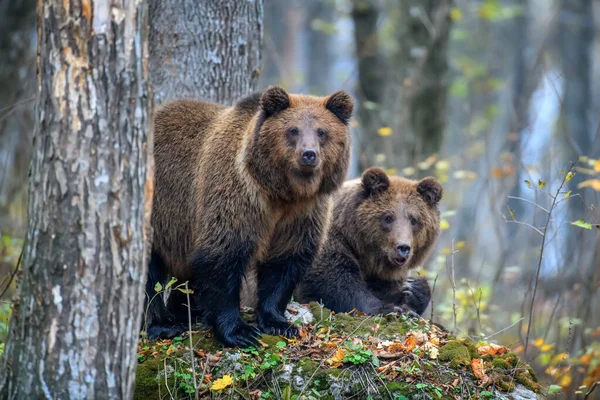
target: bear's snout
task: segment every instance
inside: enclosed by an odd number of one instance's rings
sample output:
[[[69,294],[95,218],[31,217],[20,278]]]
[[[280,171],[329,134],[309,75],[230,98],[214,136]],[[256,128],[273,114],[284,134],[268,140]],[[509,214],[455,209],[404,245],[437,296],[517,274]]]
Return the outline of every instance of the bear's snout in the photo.
[[[308,149],[304,149],[301,155],[301,159],[300,162],[303,167],[315,167],[318,163],[318,157],[317,153],[314,149],[310,148],[306,148]]]
[[[405,244],[399,244],[397,247],[397,252],[399,256],[406,258],[408,258],[411,249],[409,245]]]

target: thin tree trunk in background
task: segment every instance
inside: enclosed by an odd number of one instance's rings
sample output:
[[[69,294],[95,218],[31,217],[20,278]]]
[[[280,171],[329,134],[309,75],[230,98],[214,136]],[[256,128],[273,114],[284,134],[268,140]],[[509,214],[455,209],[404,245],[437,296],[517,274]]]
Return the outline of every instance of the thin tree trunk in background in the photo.
[[[380,53],[378,20],[382,17],[374,4],[366,0],[354,0],[352,13],[355,26],[355,37],[359,66],[359,98],[361,106],[358,111],[358,119],[361,126],[361,140],[364,150],[360,158],[361,169],[374,165],[391,168],[406,167],[431,154],[439,151],[442,142],[445,125],[448,62],[447,52],[451,22],[449,16],[452,0],[409,0],[401,2],[400,10],[393,8],[385,18],[393,19],[389,22],[393,27],[396,49],[387,59]],[[380,137],[377,130],[382,127],[392,127],[392,136]]]
[[[4,399],[74,398],[101,399],[127,399],[132,397],[137,360],[136,355],[143,301],[147,260],[152,189],[151,159],[152,137],[148,134],[149,108],[146,62],[146,21],[143,1],[120,2],[104,0],[47,0],[38,2],[38,43],[37,118],[30,171],[29,223],[22,265],[23,275],[19,298],[15,306],[0,379],[0,397]]]
[[[280,84],[284,78],[283,63],[285,52],[284,42],[285,40],[285,28],[286,22],[283,16],[290,4],[291,0],[264,0],[264,44],[262,48],[261,56],[262,60],[261,71],[258,84],[259,87],[266,87],[273,84]]]
[[[151,80],[155,104],[176,98],[191,97],[229,104],[254,90],[260,73],[260,53],[262,42],[263,14],[263,0],[149,0],[150,34],[149,40]]]
[[[592,0],[563,0],[560,10],[558,40],[564,84],[562,115],[564,130],[564,140],[566,144],[565,165],[579,156],[597,156],[589,153],[593,150],[590,107],[592,103],[591,82],[591,51],[594,34],[594,24],[592,8]],[[574,230],[568,237],[565,246],[565,261],[571,265],[579,265],[583,268],[573,270],[584,284],[583,301],[577,312],[577,317],[585,320],[589,318],[589,302],[596,290],[595,273],[597,266],[594,262],[594,254],[587,250],[596,246],[594,235],[585,230]],[[566,201],[568,221],[574,221],[585,216],[580,202]],[[582,342],[583,326],[575,326],[573,330],[573,338],[570,342],[568,352],[576,348]],[[569,183],[569,188],[573,188],[589,177],[578,173]],[[585,204],[590,203],[588,195],[593,191],[589,188],[578,190]]]
[[[307,80],[308,92],[315,95],[325,95],[337,89],[332,87],[332,67],[334,63],[334,59],[331,47],[333,33],[327,30],[334,25],[334,0],[311,0],[308,4],[307,16],[305,21],[307,36]]]
[[[355,43],[358,66],[358,86],[357,90],[358,106],[357,118],[359,122],[359,133],[361,154],[359,154],[359,170],[364,170],[373,165],[382,165],[376,159],[377,154],[382,154],[385,144],[377,134],[377,129],[383,126],[379,114],[379,108],[382,100],[386,79],[386,70],[385,61],[380,49],[380,39],[378,35],[378,23],[380,16],[380,11],[377,6],[368,0],[353,0],[352,16],[354,24]]]
[[[394,25],[398,49],[390,58],[390,64],[394,66],[391,71],[394,90],[387,93],[385,120],[389,120],[395,135],[391,138],[392,144],[387,146],[389,155],[397,166],[410,166],[430,155],[439,151],[442,142],[445,125],[448,63],[447,52],[451,22],[450,18],[451,0],[408,0],[402,2],[402,8]]]
[[[33,126],[33,109],[35,89],[35,42],[36,0],[15,1],[11,0],[0,0],[0,237],[5,235],[23,237],[25,228],[21,223],[25,216],[27,163],[30,157],[29,145]],[[1,260],[0,262],[0,276],[3,272]]]

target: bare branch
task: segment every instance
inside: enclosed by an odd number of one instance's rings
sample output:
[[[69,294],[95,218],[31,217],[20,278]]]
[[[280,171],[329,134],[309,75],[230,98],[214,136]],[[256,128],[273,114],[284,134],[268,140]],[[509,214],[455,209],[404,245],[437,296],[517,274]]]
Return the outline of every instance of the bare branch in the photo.
[[[506,196],[510,199],[513,199],[523,201],[527,203],[531,204],[537,207],[547,213],[549,213],[549,211],[545,208],[536,203],[524,198],[515,196]]]

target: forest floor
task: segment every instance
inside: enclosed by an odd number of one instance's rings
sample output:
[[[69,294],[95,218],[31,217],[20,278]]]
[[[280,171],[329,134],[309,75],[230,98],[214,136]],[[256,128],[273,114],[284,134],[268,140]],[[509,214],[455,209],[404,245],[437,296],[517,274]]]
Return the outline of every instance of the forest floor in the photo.
[[[191,331],[192,352],[189,334],[169,340],[141,343],[138,350],[138,364],[135,398],[143,400],[168,399],[204,398],[277,399],[291,400],[296,399],[529,399],[543,398],[545,392],[532,369],[506,347],[489,343],[475,343],[468,339],[459,339],[424,320],[401,315],[368,316],[361,313],[335,314],[315,302],[309,308],[293,304],[288,308],[289,318],[299,324],[300,337],[293,339],[263,335],[258,346],[245,349],[225,349],[212,338],[210,331],[200,329]],[[253,313],[246,313],[247,320],[253,318]]]

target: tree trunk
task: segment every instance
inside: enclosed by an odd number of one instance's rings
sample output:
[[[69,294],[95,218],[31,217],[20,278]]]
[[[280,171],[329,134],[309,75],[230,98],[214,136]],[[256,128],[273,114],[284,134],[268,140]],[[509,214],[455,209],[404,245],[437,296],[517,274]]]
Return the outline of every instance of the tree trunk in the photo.
[[[229,104],[254,90],[260,71],[260,51],[262,43],[263,13],[263,0],[149,0],[150,26],[150,35],[149,39],[151,80],[156,104],[176,98],[191,97]]]
[[[24,237],[25,229],[27,164],[30,156],[30,144],[33,127],[33,97],[35,93],[35,45],[36,0],[0,0],[0,201],[0,236],[9,236]],[[0,260],[0,276],[4,273]]]
[[[383,126],[379,113],[379,109],[385,87],[386,69],[383,55],[380,50],[380,42],[378,32],[378,21],[381,13],[377,6],[368,0],[353,0],[352,16],[354,24],[354,31],[358,71],[357,95],[359,102],[357,115],[359,123],[359,141],[360,145],[359,166],[361,171],[380,163],[375,161],[376,155],[382,152],[383,147],[382,138],[377,136],[377,129]]]
[[[390,11],[388,18],[393,18],[397,49],[386,59],[379,50],[380,12],[373,3],[365,0],[354,0],[352,13],[355,26],[355,37],[359,68],[359,97],[361,105],[358,112],[358,118],[361,125],[361,147],[360,163],[362,168],[377,165],[391,168],[406,167],[439,150],[444,133],[447,84],[446,76],[448,71],[447,53],[450,27],[449,14],[452,0],[409,0],[402,2],[401,10]],[[382,127],[392,127],[392,137],[380,137],[377,130]]]
[[[141,319],[148,250],[152,188],[151,135],[146,132],[150,114],[146,62],[145,10],[143,1],[118,2],[114,0],[46,0],[38,3],[38,44],[37,117],[30,170],[29,203],[29,222],[23,258],[20,295],[15,306],[0,379],[0,397],[4,399],[78,398],[95,399],[127,399],[132,397],[136,364],[136,350]]]
[[[394,133],[392,144],[386,146],[390,160],[394,162],[394,166],[411,166],[440,149],[442,142],[445,125],[448,62],[447,51],[451,21],[449,16],[452,0],[412,0],[402,2],[402,10],[399,14],[395,34],[398,44],[398,50],[391,56],[390,63],[394,67],[390,70],[393,90],[388,92],[386,101],[387,113],[386,117]]]

